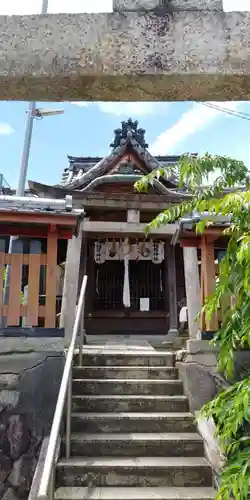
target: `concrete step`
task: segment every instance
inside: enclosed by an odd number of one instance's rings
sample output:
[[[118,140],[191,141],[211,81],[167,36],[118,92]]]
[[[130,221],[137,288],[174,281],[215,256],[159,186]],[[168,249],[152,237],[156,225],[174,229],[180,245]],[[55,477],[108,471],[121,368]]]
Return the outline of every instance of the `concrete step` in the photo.
[[[119,412],[117,413],[72,413],[72,432],[88,432],[92,433],[99,432],[182,432],[196,432],[196,427],[193,415],[190,413],[130,413]]]
[[[73,374],[73,378],[80,379],[145,379],[177,379],[178,375],[178,370],[170,366],[84,366],[82,367],[74,367]]]
[[[189,487],[184,488],[166,487],[124,487],[120,488],[114,487],[98,487],[94,488],[82,487],[63,487],[56,490],[55,495],[55,500],[214,500],[215,496],[215,490],[212,488],[199,487],[195,488]]]
[[[153,350],[141,350],[135,349],[132,351],[128,349],[105,349],[101,348],[97,349],[85,349],[83,351],[83,364],[91,366],[173,366],[174,362],[174,352],[168,351],[162,351],[158,352]],[[78,364],[78,355],[76,351],[75,358],[75,363]]]
[[[99,486],[146,486],[199,487],[203,486],[212,487],[212,472],[210,467],[204,458],[194,458],[190,457],[186,458],[167,457],[161,458],[147,458],[137,457],[131,458],[121,457],[123,458],[110,457],[96,458],[92,457],[88,458],[84,457],[82,458],[72,458],[68,460],[60,460],[57,465],[57,483],[61,486],[86,486],[90,487]]]
[[[112,379],[73,379],[73,394],[80,394],[91,395],[96,394],[100,395],[104,394],[117,395],[123,394],[130,395],[141,395],[143,394],[148,395],[152,394],[157,395],[179,395],[183,394],[183,386],[181,380],[143,380],[141,379],[137,380],[129,379],[131,380],[118,379],[120,380]]]
[[[79,411],[94,412],[176,412],[188,412],[188,400],[186,396],[174,396],[166,395],[162,396],[146,395],[116,395],[104,394],[102,395],[74,395],[72,398],[72,411],[75,412]]]
[[[137,457],[167,457],[200,457],[204,456],[204,448],[202,439],[198,433],[123,433],[79,434],[73,433],[71,436],[71,452],[72,456],[100,457],[110,456]],[[62,446],[62,454],[65,455],[65,446]]]

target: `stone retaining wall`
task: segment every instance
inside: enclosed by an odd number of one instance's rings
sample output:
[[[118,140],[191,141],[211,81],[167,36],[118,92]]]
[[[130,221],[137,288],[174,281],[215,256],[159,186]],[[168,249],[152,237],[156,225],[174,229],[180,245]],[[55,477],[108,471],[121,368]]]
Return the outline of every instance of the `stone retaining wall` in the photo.
[[[43,339],[0,339],[0,500],[15,500],[28,498],[29,492],[43,439],[49,434],[62,375],[65,359],[62,341],[57,339],[53,340]]]

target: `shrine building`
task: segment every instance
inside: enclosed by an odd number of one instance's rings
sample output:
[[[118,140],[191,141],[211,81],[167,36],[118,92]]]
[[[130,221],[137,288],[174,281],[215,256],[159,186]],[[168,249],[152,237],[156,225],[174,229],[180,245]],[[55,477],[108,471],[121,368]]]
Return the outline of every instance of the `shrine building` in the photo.
[[[121,128],[114,131],[114,137],[110,147],[110,154],[105,157],[68,157],[69,165],[64,169],[61,180],[57,185],[50,186],[33,181],[29,181],[30,192],[40,197],[64,199],[67,194],[72,195],[74,207],[86,211],[78,237],[68,242],[61,324],[70,331],[76,299],[84,273],[88,275],[88,280],[85,309],[85,326],[87,334],[117,334],[166,335],[170,338],[177,336],[179,327],[179,311],[183,305],[188,305],[188,310],[193,320],[203,299],[200,282],[205,279],[207,293],[212,289],[216,274],[217,254],[226,247],[219,225],[204,236],[203,241],[194,233],[192,220],[180,226],[179,222],[154,229],[145,237],[145,226],[161,211],[190,197],[185,186],[180,190],[178,186],[178,169],[172,168],[178,163],[180,156],[153,156],[149,153],[144,130],[138,126],[138,122],[130,119],[121,123]],[[165,168],[165,176],[155,180],[146,192],[138,192],[133,185],[142,177],[158,167]],[[211,268],[205,267],[201,277],[201,264],[202,244],[204,256],[212,247]],[[198,327],[193,324],[191,328],[195,337]],[[207,329],[216,329],[214,324]],[[211,281],[210,285],[204,276]]]

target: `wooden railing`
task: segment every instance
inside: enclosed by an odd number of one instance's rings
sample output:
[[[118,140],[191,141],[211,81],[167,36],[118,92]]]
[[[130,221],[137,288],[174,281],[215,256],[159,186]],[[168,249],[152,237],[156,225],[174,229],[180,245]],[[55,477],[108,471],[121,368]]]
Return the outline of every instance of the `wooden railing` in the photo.
[[[56,325],[56,279],[57,257],[57,237],[55,233],[55,238],[49,238],[47,241],[47,253],[41,253],[41,242],[32,240],[29,244],[29,253],[23,253],[23,242],[20,240],[14,240],[11,254],[5,253],[5,241],[0,239],[0,316],[7,318],[7,326],[21,326],[24,318],[26,326],[43,326],[47,328],[54,328]],[[8,265],[10,278],[6,290],[5,285],[6,269]],[[23,297],[24,285],[26,285],[28,290],[27,298],[24,303]],[[44,293],[41,294],[41,288],[42,276],[44,279]]]

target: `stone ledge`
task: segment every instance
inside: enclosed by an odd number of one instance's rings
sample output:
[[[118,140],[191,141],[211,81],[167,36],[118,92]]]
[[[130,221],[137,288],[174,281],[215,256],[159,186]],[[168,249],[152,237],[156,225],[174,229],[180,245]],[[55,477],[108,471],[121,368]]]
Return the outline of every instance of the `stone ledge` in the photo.
[[[239,100],[248,98],[250,85],[250,13],[196,12],[195,11],[176,12],[171,16],[161,16],[150,13],[145,15],[138,13],[80,14],[66,14],[39,16],[0,16],[0,99],[39,100],[102,100],[106,101],[121,100],[127,101],[160,100]]]
[[[216,353],[217,351],[217,349],[216,349],[211,346],[209,341],[205,340],[188,339],[186,345],[187,351],[189,354],[210,353]]]
[[[212,468],[215,482],[220,475],[222,467],[225,461],[219,442],[218,437],[216,437],[216,429],[214,421],[212,418],[207,419],[200,416],[199,412],[196,412],[198,430],[203,439],[204,443],[205,456]]]
[[[0,338],[3,337],[7,338],[8,337],[24,337],[47,338],[45,337],[52,338],[60,338],[64,337],[65,331],[64,333],[64,328],[54,328],[32,327],[7,327],[5,328],[0,328]]]
[[[10,354],[20,354],[24,353],[41,352],[57,353],[64,352],[64,339],[54,338],[26,338],[20,337],[14,338],[6,337],[0,337],[0,356]]]

